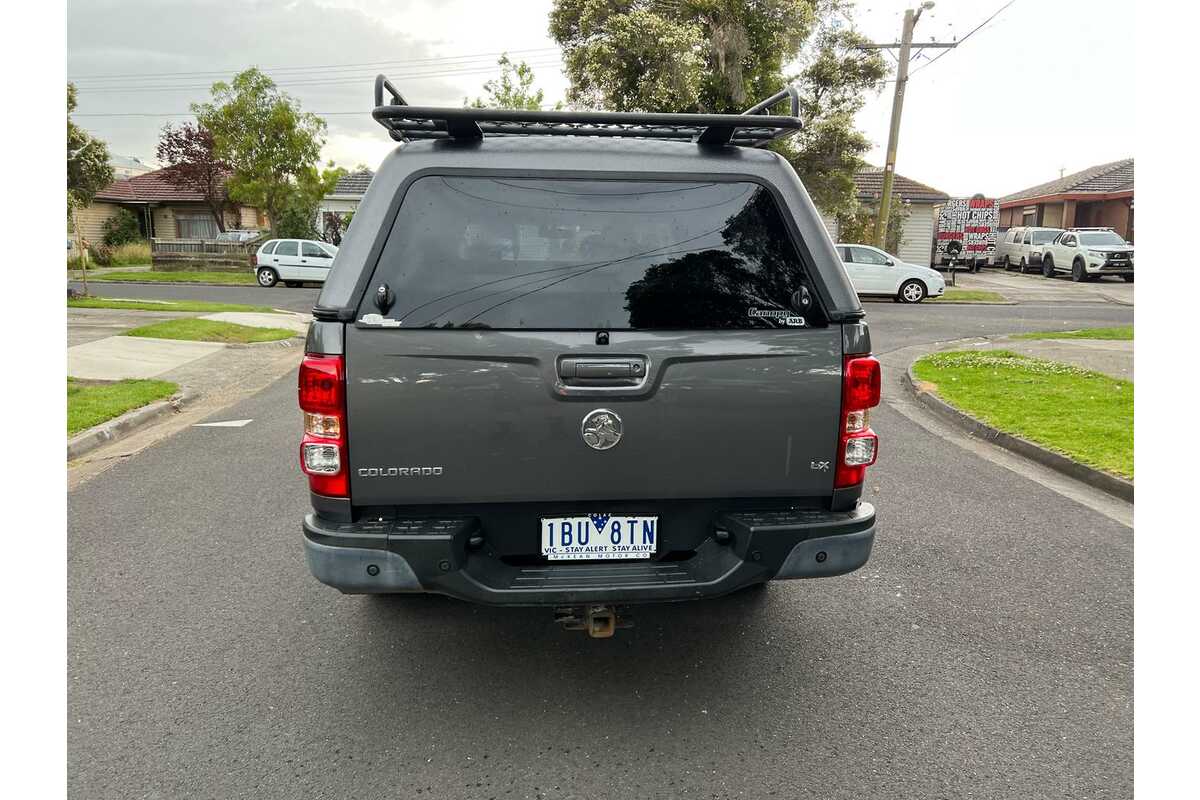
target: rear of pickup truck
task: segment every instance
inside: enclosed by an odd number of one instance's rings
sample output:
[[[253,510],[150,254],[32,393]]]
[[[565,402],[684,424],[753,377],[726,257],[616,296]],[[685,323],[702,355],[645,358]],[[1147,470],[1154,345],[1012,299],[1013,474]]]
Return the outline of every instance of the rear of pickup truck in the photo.
[[[300,462],[309,479],[314,511],[304,521],[307,562],[317,579],[348,593],[434,592],[488,604],[560,606],[680,600],[714,596],[773,579],[837,575],[859,568],[870,557],[876,512],[860,499],[865,470],[875,459],[877,443],[868,412],[879,400],[880,376],[861,313],[847,313],[841,269],[824,230],[798,224],[791,203],[812,203],[739,166],[728,174],[669,172],[659,169],[638,172],[417,169],[395,187],[379,186],[360,211],[334,271],[346,255],[364,260],[337,312],[327,305],[310,330],[298,393],[306,422]]]

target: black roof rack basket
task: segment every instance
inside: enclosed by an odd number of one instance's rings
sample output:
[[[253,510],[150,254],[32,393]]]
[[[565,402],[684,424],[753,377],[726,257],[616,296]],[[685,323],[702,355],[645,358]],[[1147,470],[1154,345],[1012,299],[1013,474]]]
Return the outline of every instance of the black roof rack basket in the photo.
[[[486,134],[509,135],[560,135],[645,138],[686,140],[715,145],[729,144],[758,147],[796,133],[801,127],[798,92],[792,84],[740,114],[688,114],[579,111],[542,111],[467,107],[459,108],[411,106],[382,73],[375,79],[373,116],[395,140],[426,139],[479,140]],[[786,99],[790,101],[790,116],[767,115],[768,109]],[[386,105],[384,99],[385,90],[390,96]]]

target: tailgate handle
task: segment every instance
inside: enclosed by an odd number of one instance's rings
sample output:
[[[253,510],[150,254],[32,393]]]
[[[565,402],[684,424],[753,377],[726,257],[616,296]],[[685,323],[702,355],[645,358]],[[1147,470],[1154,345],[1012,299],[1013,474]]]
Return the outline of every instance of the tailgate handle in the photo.
[[[608,384],[625,385],[634,385],[640,382],[645,374],[645,360],[640,358],[621,359],[603,358],[564,358],[559,361],[559,376],[565,380],[594,385]]]

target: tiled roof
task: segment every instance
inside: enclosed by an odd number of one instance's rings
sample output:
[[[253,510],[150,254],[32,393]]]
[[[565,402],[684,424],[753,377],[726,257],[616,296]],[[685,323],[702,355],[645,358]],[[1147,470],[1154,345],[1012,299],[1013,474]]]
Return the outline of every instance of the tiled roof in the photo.
[[[178,188],[167,180],[166,170],[160,169],[140,175],[115,181],[95,195],[95,199],[119,202],[198,202],[205,200],[203,194],[192,190]]]
[[[344,175],[336,184],[332,194],[337,195],[364,195],[374,176],[374,172],[369,169]]]
[[[950,195],[896,173],[893,182],[893,194],[903,200],[921,202],[942,202],[949,199]],[[882,193],[883,179],[883,171],[881,167],[868,166],[856,171],[854,178],[858,200],[863,201],[877,200]]]
[[[1002,197],[1001,204],[1027,199],[1064,194],[1085,193],[1109,193],[1123,191],[1132,191],[1134,186],[1134,159],[1130,158],[1099,165]]]

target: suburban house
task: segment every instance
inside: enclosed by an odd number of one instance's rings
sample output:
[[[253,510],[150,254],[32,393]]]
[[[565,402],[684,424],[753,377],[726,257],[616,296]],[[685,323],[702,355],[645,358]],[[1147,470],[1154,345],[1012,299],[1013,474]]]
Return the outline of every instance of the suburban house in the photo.
[[[1131,243],[1134,237],[1134,159],[1130,158],[1095,166],[1000,198],[1000,227],[1004,229],[1018,225],[1053,227],[1109,227]]]
[[[337,182],[332,192],[324,197],[318,207],[317,230],[322,231],[327,230],[330,216],[335,214],[342,215],[356,211],[359,203],[374,177],[374,172],[368,169],[346,174]]]
[[[214,239],[218,232],[216,221],[200,193],[176,187],[167,180],[162,169],[143,174],[116,180],[96,194],[92,204],[75,212],[80,234],[92,243],[102,242],[104,234],[103,223],[122,209],[128,209],[137,215],[142,235],[147,238],[176,239]],[[262,229],[269,227],[266,215],[255,208],[244,206],[231,206],[224,211],[225,228]]]
[[[905,262],[921,265],[930,265],[939,209],[949,198],[948,194],[896,173],[893,182],[892,209],[896,209],[897,204],[904,204],[909,209],[909,215],[902,228],[900,247],[894,255]],[[882,196],[883,178],[883,168],[868,166],[856,171],[854,178],[857,199],[860,204],[873,209],[877,208]],[[821,214],[827,229],[835,241],[839,239],[837,220],[830,215]]]

